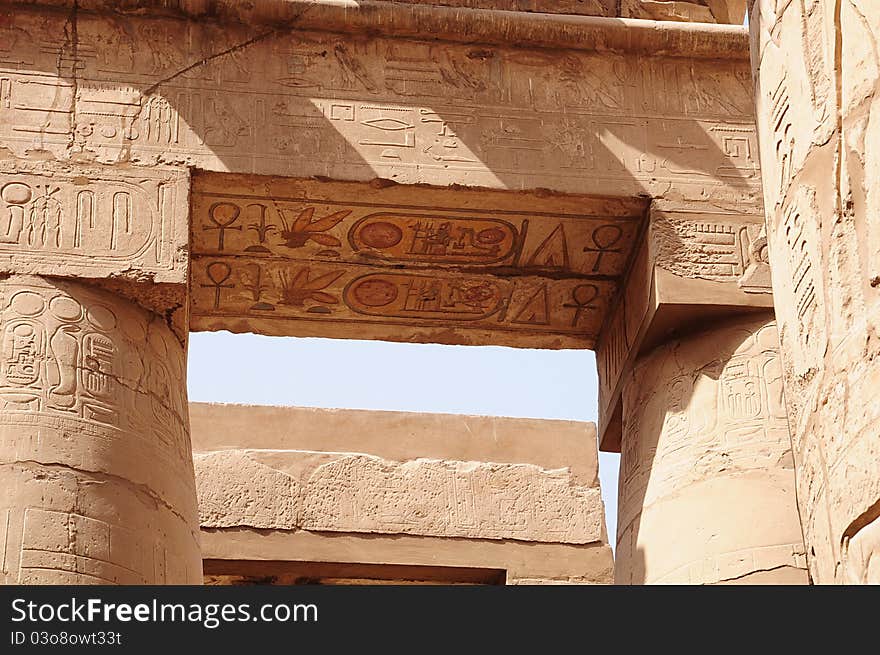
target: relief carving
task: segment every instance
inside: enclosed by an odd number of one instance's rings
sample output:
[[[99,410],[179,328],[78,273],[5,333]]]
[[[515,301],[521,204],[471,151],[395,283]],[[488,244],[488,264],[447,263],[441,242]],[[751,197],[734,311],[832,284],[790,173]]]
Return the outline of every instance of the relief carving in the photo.
[[[877,164],[878,110],[880,10],[874,2],[847,0],[838,3],[804,0],[782,3],[756,1],[751,26],[762,150],[769,248],[784,362],[784,381],[789,404],[801,511],[812,579],[816,583],[877,581],[876,509],[880,493],[875,382],[878,378],[876,328],[880,320],[877,267],[877,183],[872,172]]]
[[[366,455],[287,451],[281,458],[285,472],[280,471],[278,456],[273,454],[274,467],[260,451],[222,451],[195,455],[202,528],[243,527],[274,529],[500,539],[583,544],[602,540],[603,511],[598,487],[578,486],[567,469],[549,470],[532,465],[483,463],[424,459],[394,462]]]
[[[43,166],[8,164],[0,169],[0,267],[7,272],[30,272],[47,275],[94,277],[123,276],[150,277],[157,282],[185,282],[188,263],[185,219],[188,188],[187,176],[179,171],[156,169],[125,174],[114,169],[90,167],[56,170]]]
[[[626,583],[719,583],[778,568],[781,581],[807,583],[804,551],[794,494],[795,483],[775,323],[747,318],[725,323],[710,331],[665,343],[641,358],[627,374],[623,395],[623,442],[619,498],[619,519],[616,581]],[[745,521],[750,505],[760,506],[761,520]]]
[[[61,160],[72,154],[83,160],[112,163],[189,165],[208,170],[307,177],[314,175],[366,180],[378,175],[401,182],[513,188],[547,188],[568,192],[606,193],[666,195],[751,207],[760,205],[755,149],[752,102],[748,68],[745,62],[566,51],[549,56],[543,50],[382,38],[353,39],[345,35],[299,32],[293,41],[283,30],[269,38],[255,27],[130,16],[78,15],[77,55],[64,50],[64,61],[77,70],[76,103],[72,84],[52,74],[59,55],[55,37],[64,27],[26,11],[16,12],[11,29],[28,36],[21,55],[35,60],[27,69],[17,65],[0,88],[10,106],[1,108],[0,141],[17,156],[45,149]],[[653,146],[660,136],[671,149]],[[132,56],[143,46],[147,56]]]
[[[185,358],[183,348],[164,320],[116,296],[80,285],[15,275],[0,283],[0,475],[6,492],[0,504],[6,554],[2,575],[8,583],[109,583],[192,582],[201,576],[195,529],[196,510],[185,391]]]
[[[450,343],[484,343],[486,333],[499,334],[513,344],[518,333],[544,335],[549,348],[594,339],[619,276],[624,272],[640,229],[643,203],[589,198],[529,199],[533,212],[523,213],[523,204],[499,195],[495,205],[491,194],[468,192],[457,209],[433,203],[428,192],[416,193],[403,189],[373,190],[365,186],[320,182],[201,175],[195,180],[193,236],[193,327],[200,330],[257,323],[274,334],[303,334],[303,322],[323,321],[335,330],[360,324],[432,328],[452,326],[472,332],[446,333]],[[421,340],[427,338],[397,331],[397,338]]]
[[[770,268],[768,260],[765,229],[762,222],[733,221],[729,218],[712,216],[688,218],[673,214],[666,216],[659,213],[652,224],[652,237],[656,251],[657,265],[681,277],[734,283],[746,293],[770,293]]]

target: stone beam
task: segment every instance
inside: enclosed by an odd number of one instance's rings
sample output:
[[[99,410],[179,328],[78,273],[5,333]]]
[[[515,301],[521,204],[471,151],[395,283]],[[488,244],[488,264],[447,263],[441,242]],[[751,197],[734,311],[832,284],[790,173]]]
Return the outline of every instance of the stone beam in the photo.
[[[195,176],[192,200],[193,229],[192,330],[248,331],[287,336],[313,336],[478,345],[503,345],[551,348],[593,346],[642,229],[646,201],[562,195],[461,190],[212,174]]]
[[[182,169],[157,167],[134,169],[119,167],[2,159],[0,163],[0,273],[14,273],[166,284],[187,285],[189,264],[189,173]]]
[[[602,450],[620,452],[621,434],[621,395],[625,377],[639,356],[678,334],[692,331],[701,323],[730,315],[773,307],[762,215],[713,211],[701,205],[654,201],[646,231],[619,293],[610,310],[596,349],[597,366],[599,374],[599,431]]]
[[[508,570],[509,578],[547,579],[607,582],[610,559],[597,474],[597,455],[594,425],[572,422],[443,415],[196,404],[190,406],[202,528],[206,544],[205,559],[250,560],[247,533],[257,533],[265,540],[289,539],[302,545],[281,559],[301,561],[324,561],[329,544],[347,540],[364,552],[359,563],[459,566],[467,564]],[[562,558],[591,551],[592,569],[564,569],[550,573],[537,562],[512,561],[509,549],[492,543],[505,543],[518,552],[518,544],[558,550]],[[388,537],[409,540],[408,554],[365,547],[367,535],[386,545]],[[477,562],[468,545],[476,539],[488,549]],[[413,560],[414,553],[424,552],[428,542],[432,555]],[[255,559],[274,559],[270,551],[264,551]],[[340,561],[351,561],[351,550]],[[594,556],[604,550],[606,559]]]
[[[748,59],[747,34],[742,25],[745,0],[624,0],[619,13],[607,6],[622,0],[588,0],[588,4],[575,0],[533,0],[540,15],[519,8],[530,0],[461,0],[388,2],[379,0],[267,0],[245,4],[234,0],[139,0],[134,7],[111,0],[4,0],[3,4],[36,6],[107,14],[224,22],[250,25],[280,31],[294,29],[377,35],[461,43],[586,50],[601,52],[633,52],[673,56]],[[702,24],[686,24],[689,19]],[[716,22],[734,25],[710,25]]]
[[[9,5],[0,89],[0,145],[7,156],[50,158],[132,166],[181,165],[213,171],[368,181],[378,177],[409,184],[462,185],[516,190],[545,188],[560,192],[627,197],[642,196],[690,200],[728,208],[761,207],[747,43],[741,28],[578,17],[557,17],[502,12],[488,17],[477,10],[397,5],[344,10],[342,5],[312,3],[296,22],[271,24],[184,20],[152,14],[92,13],[80,4],[70,11]],[[359,34],[318,31],[345,27],[316,20],[325,10],[358,25]],[[472,42],[437,42],[438,33],[472,34]],[[379,35],[365,27],[384,12],[393,12]],[[480,37],[479,29],[493,30],[498,44]],[[446,29],[438,16],[458,16]],[[519,40],[518,31],[539,36]]]
[[[199,486],[201,526],[206,529],[236,527],[324,532],[403,534],[447,538],[504,539],[579,544],[592,543],[602,540],[602,506],[597,488],[575,486],[566,472],[550,471],[529,465],[485,463],[420,458],[406,462],[386,460],[363,454],[329,454],[313,451],[263,454],[242,449],[195,455],[196,480]],[[293,476],[277,468],[301,468],[308,462],[313,463],[303,475]],[[531,515],[524,519],[520,512]]]

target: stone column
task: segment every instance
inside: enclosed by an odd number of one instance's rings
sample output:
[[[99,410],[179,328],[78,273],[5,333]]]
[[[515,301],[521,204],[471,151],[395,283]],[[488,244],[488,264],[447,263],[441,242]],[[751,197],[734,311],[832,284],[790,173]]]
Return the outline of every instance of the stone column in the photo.
[[[0,282],[0,489],[0,555],[3,582],[14,584],[181,584],[201,582],[201,560],[198,539],[198,520],[187,415],[185,348],[163,319],[114,294],[90,288],[80,283],[33,276],[11,276]]]
[[[0,490],[0,582],[16,584],[200,583],[201,569],[194,475],[190,452],[186,389],[189,176],[186,170],[163,167],[135,168],[7,159],[0,162]]]
[[[798,492],[811,575],[814,582],[880,582],[880,252],[880,180],[877,175],[880,150],[880,62],[877,55],[880,36],[880,5],[874,0],[798,0],[791,2],[756,0],[751,11],[752,50],[769,248],[798,482]]]
[[[744,583],[797,584],[807,583],[802,538],[795,498],[795,482],[782,385],[775,324],[766,313],[750,317],[727,320],[706,331],[672,340],[643,355],[625,375],[623,391],[622,455],[620,477],[615,582],[619,584],[667,583],[700,584]]]

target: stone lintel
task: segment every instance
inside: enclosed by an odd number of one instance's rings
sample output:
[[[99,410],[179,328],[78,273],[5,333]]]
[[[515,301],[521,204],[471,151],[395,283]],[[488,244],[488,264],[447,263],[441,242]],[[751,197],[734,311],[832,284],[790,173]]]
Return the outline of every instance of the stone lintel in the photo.
[[[273,560],[407,565],[466,566],[508,570],[509,577],[607,582],[610,560],[598,479],[595,427],[588,423],[504,418],[192,403],[189,409],[206,560]],[[554,567],[534,561],[525,547],[559,554]],[[256,534],[270,545],[257,549],[251,542]],[[589,561],[589,566],[570,566],[575,560]],[[283,544],[297,544],[280,557]]]
[[[678,334],[687,333],[717,319],[741,313],[773,307],[762,215],[718,212],[699,205],[655,201],[650,210],[650,220],[646,235],[635,255],[621,292],[603,327],[596,352],[599,381],[599,430],[601,451],[620,452],[621,387],[623,375],[641,354]]]
[[[272,530],[307,530],[311,532],[405,534],[443,538],[510,539],[548,543],[587,544],[604,541],[604,518],[599,488],[575,485],[566,469],[549,470],[530,465],[419,458],[403,462],[387,460],[361,453],[327,453],[319,451],[258,451],[239,449],[194,455],[202,527],[209,529],[241,527]]]
[[[611,551],[607,545],[595,544],[576,546],[568,544],[524,542],[512,540],[444,539],[398,534],[324,534],[305,531],[258,531],[240,528],[204,529],[200,535],[206,575],[256,575],[262,577],[287,571],[299,561],[333,563],[336,571],[348,564],[361,572],[365,565],[387,566],[436,567],[467,569],[473,573],[504,570],[507,584],[533,584],[540,583],[563,584],[608,584],[613,580]]]
[[[479,4],[465,0],[448,0],[434,4],[406,0],[402,3],[370,0],[265,0],[245,4],[236,0],[182,0],[171,6],[164,0],[141,0],[132,8],[112,0],[6,0],[0,4],[25,5],[110,14],[212,20],[249,24],[264,30],[308,29],[341,33],[372,34],[397,38],[427,39],[470,44],[499,45],[516,44],[523,47],[583,50],[612,53],[635,52],[666,56],[748,60],[748,32],[742,25],[743,0],[730,0],[734,24],[719,25],[709,9],[692,2],[662,3],[627,0],[619,18],[615,15],[614,0],[594,0],[585,11],[572,1],[538,0],[535,7],[540,13],[525,11],[518,0],[505,0],[495,3],[478,3],[489,7],[457,6],[463,4]],[[677,5],[679,12],[658,5]]]
[[[363,7],[316,4],[281,3],[303,15],[301,22],[268,27],[253,21],[183,20],[148,10],[150,3],[138,3],[138,13],[49,11],[19,4],[7,14],[6,43],[15,56],[0,76],[0,152],[18,158],[122,164],[129,167],[182,166],[209,171],[366,181],[381,177],[402,184],[455,185],[509,190],[550,189],[557,192],[628,197],[642,196],[703,201],[727,208],[760,207],[761,195],[754,122],[753,88],[741,28],[570,17],[552,19],[536,14],[497,12],[483,22],[497,28],[498,43],[480,45],[471,21],[477,10],[389,4],[379,12],[376,24],[358,23],[356,33],[329,32],[321,14],[332,9],[341,20],[373,15]],[[549,50],[530,43],[527,34],[556,19],[572,48]],[[734,28],[743,57],[726,58],[714,35]],[[437,11],[461,17],[447,27],[423,17]],[[420,36],[396,30],[403,20],[428,30]],[[444,30],[466,36],[466,42],[437,41]],[[578,26],[582,20],[603,20],[593,31]],[[59,42],[58,34],[71,33],[75,24],[76,42]],[[264,8],[275,3],[235,3],[236,7]],[[650,41],[664,33],[674,49]],[[600,51],[575,48],[585,44],[606,44]],[[648,43],[646,51],[623,47]],[[507,27],[529,21],[519,32]],[[387,25],[388,35],[372,27]]]
[[[589,488],[598,485],[598,466],[595,424],[585,422],[557,420],[408,412],[264,406],[191,402],[189,408],[194,452],[201,453],[233,450],[268,451],[275,449],[294,451],[324,451],[334,453],[368,453],[385,460],[407,461],[421,457],[432,459],[489,462],[506,462],[550,469],[568,468],[575,483]]]
[[[646,201],[556,194],[445,189],[388,184],[375,185],[222,174],[198,174],[194,179],[192,210],[193,275],[192,280],[192,330],[250,331],[285,336],[312,336],[458,344],[556,348],[593,347],[608,306],[631,259],[633,245],[643,229]]]

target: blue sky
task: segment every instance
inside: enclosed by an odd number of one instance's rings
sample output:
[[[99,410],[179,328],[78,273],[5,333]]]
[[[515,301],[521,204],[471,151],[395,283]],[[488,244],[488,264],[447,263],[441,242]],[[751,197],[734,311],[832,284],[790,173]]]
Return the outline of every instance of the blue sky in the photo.
[[[597,380],[594,354],[590,351],[557,351],[504,348],[401,344],[371,341],[282,338],[214,332],[190,334],[188,387],[190,401],[451,413],[591,421],[597,421]],[[613,545],[616,517],[618,455],[600,454],[600,477],[610,540]]]

